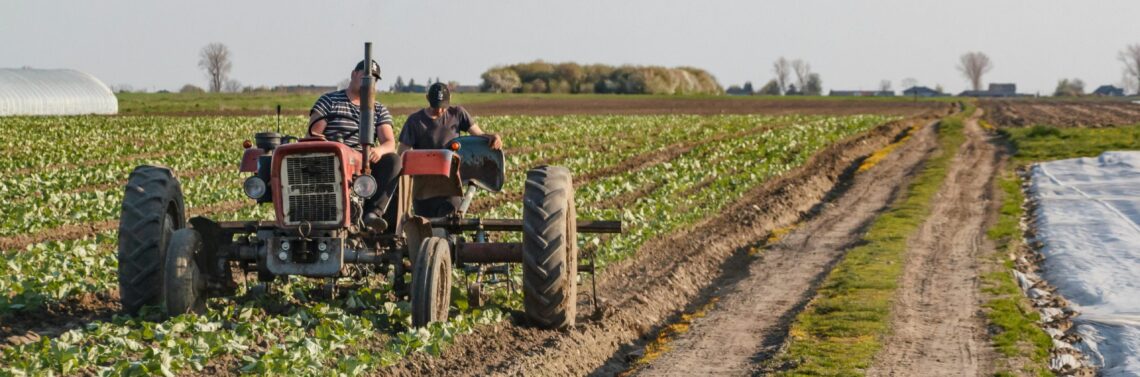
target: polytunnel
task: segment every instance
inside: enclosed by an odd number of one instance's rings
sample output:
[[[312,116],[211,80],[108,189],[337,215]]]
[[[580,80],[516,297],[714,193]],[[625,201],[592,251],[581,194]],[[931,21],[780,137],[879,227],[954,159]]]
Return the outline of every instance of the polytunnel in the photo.
[[[98,79],[86,73],[68,69],[33,69],[29,68],[11,69],[0,68],[0,116],[15,115],[70,115],[93,114],[116,114],[118,110],[118,102],[112,91]]]

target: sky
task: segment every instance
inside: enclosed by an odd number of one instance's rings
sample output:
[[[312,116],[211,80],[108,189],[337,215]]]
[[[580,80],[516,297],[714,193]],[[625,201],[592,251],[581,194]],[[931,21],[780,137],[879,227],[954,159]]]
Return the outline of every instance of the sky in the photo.
[[[983,81],[1016,83],[1022,93],[1051,93],[1060,78],[1081,78],[1089,91],[1102,84],[1119,84],[1123,66],[1116,56],[1127,44],[1140,43],[1140,0],[1056,1],[783,0],[777,1],[571,0],[339,1],[278,1],[0,0],[0,68],[71,68],[89,73],[111,86],[151,90],[176,90],[186,83],[206,87],[207,79],[197,64],[201,47],[219,41],[231,49],[233,66],[230,76],[245,85],[334,85],[348,77],[353,65],[363,57],[363,42],[371,41],[385,77],[380,86],[389,87],[397,76],[422,82],[430,78],[478,85],[481,73],[491,66],[529,61],[654,65],[702,67],[712,73],[724,87],[750,80],[758,87],[772,77],[772,62],[781,57],[805,59],[821,77],[825,89],[870,90],[889,79],[899,91],[904,78],[916,78],[920,84],[958,92],[969,85],[956,69],[959,55],[969,51],[984,51],[995,64]]]

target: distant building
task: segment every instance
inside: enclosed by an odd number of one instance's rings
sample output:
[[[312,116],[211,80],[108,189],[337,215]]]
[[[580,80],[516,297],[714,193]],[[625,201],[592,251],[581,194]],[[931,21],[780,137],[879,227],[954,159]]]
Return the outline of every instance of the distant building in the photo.
[[[1091,94],[1097,96],[1110,96],[1117,97],[1124,96],[1124,89],[1116,87],[1112,85],[1102,85],[1092,92]]]
[[[828,96],[845,96],[868,97],[892,97],[896,94],[892,91],[884,91],[862,90],[830,90]]]
[[[904,96],[931,97],[947,96],[946,94],[930,88],[922,86],[914,86],[903,91]]]
[[[991,83],[988,89],[981,91],[969,90],[961,92],[958,96],[965,97],[1014,97],[1019,96],[1016,92],[1016,84],[1010,83]]]
[[[989,86],[988,92],[995,96],[1002,97],[1016,96],[1016,85],[1012,83],[990,83]]]
[[[480,92],[480,87],[477,85],[459,85],[452,89],[452,92],[459,93],[476,93]]]
[[[280,85],[272,88],[272,92],[299,93],[325,93],[339,90],[336,86],[305,85]]]

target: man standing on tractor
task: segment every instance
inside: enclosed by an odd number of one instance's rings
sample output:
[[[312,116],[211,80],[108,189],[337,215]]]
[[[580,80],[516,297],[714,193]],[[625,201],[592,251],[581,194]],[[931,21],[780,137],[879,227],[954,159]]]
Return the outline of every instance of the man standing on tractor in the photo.
[[[364,217],[366,224],[381,229],[387,228],[387,224],[394,222],[394,218],[395,212],[387,210],[395,201],[390,200],[395,192],[400,166],[400,159],[395,150],[395,142],[392,116],[386,107],[378,101],[375,104],[375,140],[365,141],[376,145],[370,149],[367,158],[371,165],[371,172],[379,186],[379,191],[365,202]],[[361,150],[360,129],[360,92],[362,80],[365,74],[365,63],[362,59],[355,67],[350,75],[349,85],[346,89],[327,93],[321,96],[311,108],[308,136],[321,137],[333,141],[338,141],[358,150]],[[375,79],[380,80],[380,66],[372,60],[372,72]]]
[[[466,132],[472,135],[487,137],[491,149],[501,149],[502,141],[498,135],[486,134],[475,122],[469,113],[462,106],[450,106],[450,91],[447,85],[437,82],[429,88],[426,96],[429,106],[410,115],[404,125],[399,140],[399,155],[410,149],[446,149],[446,143],[459,136],[459,132]],[[431,217],[443,216],[454,212],[460,205],[461,197],[451,197],[443,196],[414,201],[413,207],[417,215]]]

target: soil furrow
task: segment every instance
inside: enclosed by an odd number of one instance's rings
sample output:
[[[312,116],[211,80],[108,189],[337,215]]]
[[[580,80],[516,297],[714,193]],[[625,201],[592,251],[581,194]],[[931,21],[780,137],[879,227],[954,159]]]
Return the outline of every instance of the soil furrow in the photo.
[[[920,371],[927,376],[975,376],[992,374],[993,363],[997,356],[988,339],[986,321],[981,310],[980,271],[983,257],[994,252],[994,247],[985,235],[988,217],[996,212],[993,181],[1000,159],[998,151],[978,125],[980,110],[964,122],[965,141],[953,161],[926,221],[909,242],[905,265],[892,312],[892,332],[883,342],[883,347],[868,372],[872,376],[908,376]]]
[[[783,341],[793,318],[814,295],[815,288],[845,252],[856,243],[876,216],[898,197],[926,158],[936,147],[935,127],[927,126],[918,131],[903,147],[895,150],[890,157],[866,172],[856,176],[850,186],[841,195],[823,207],[819,214],[804,222],[789,234],[762,251],[758,259],[727,274],[711,295],[719,297],[716,306],[703,317],[693,322],[689,331],[670,344],[671,350],[661,355],[638,374],[650,376],[725,375],[749,375],[754,373],[757,363],[769,358]]]
[[[28,245],[42,242],[78,239],[98,233],[116,229],[118,225],[118,219],[89,223],[64,225],[30,234],[6,237],[0,237],[0,250],[8,250],[21,249]],[[217,203],[200,207],[191,208],[187,210],[187,217],[212,214],[232,212],[249,204],[250,200],[235,200]]]
[[[746,254],[746,247],[763,238],[772,230],[796,222],[839,185],[843,174],[852,172],[862,158],[892,141],[895,136],[915,122],[925,122],[930,119],[914,119],[906,122],[893,122],[835,144],[819,152],[801,167],[750,191],[718,215],[707,219],[685,230],[648,242],[631,258],[611,265],[599,275],[598,292],[604,307],[600,314],[589,319],[588,290],[580,298],[579,325],[569,331],[546,331],[505,323],[477,328],[473,334],[462,335],[438,357],[415,355],[380,373],[392,375],[580,375],[592,373],[611,374],[625,369],[624,363],[606,362],[634,347],[639,338],[650,334],[670,316],[683,308],[728,267],[734,255]]]

